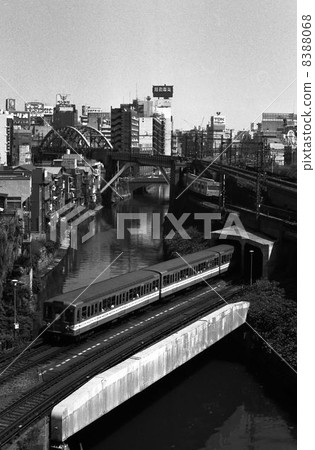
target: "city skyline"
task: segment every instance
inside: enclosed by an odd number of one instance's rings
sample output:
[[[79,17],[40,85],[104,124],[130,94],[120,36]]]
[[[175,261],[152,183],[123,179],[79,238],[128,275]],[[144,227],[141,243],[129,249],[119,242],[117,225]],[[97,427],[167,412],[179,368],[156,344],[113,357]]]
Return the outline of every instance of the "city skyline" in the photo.
[[[260,121],[262,112],[296,112],[296,1],[263,2],[243,0],[236,2],[226,1],[179,1],[165,2],[112,0],[88,2],[70,0],[65,3],[58,0],[53,2],[34,0],[26,3],[16,0],[2,3],[0,23],[4,31],[0,46],[2,64],[0,71],[0,107],[4,108],[5,98],[16,98],[17,109],[24,109],[24,102],[37,100],[54,106],[57,93],[68,94],[80,113],[82,105],[98,106],[107,111],[137,97],[141,100],[152,93],[152,85],[169,84],[174,86],[173,108],[174,128],[188,129],[208,122],[211,115],[219,111],[225,116],[227,128],[241,129],[248,128],[250,123]]]

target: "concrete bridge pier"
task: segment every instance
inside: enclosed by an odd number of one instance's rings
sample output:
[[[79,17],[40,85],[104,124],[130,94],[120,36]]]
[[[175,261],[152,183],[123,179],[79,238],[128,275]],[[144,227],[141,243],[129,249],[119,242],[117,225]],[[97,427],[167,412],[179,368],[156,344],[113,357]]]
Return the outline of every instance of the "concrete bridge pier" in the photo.
[[[89,380],[86,384],[55,406],[51,414],[51,449],[67,449],[66,445],[67,439],[105,414],[135,395],[148,387],[215,343],[240,326],[245,322],[249,306],[249,302],[239,302],[232,304],[227,304],[188,326],[157,343],[141,351],[124,361]]]

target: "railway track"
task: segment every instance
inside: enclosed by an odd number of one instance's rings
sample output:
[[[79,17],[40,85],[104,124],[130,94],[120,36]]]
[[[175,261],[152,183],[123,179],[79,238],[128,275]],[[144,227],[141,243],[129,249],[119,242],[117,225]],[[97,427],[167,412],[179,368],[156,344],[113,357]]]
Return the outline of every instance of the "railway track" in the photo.
[[[29,345],[25,345],[18,348],[15,348],[10,351],[4,352],[5,353],[0,353],[0,374],[2,371],[3,367],[4,367],[14,360],[22,351],[26,350],[25,352],[27,355],[30,350],[31,349],[27,350],[26,351],[27,347]],[[38,348],[39,347],[43,345],[43,340],[38,338],[38,342],[37,340],[32,347],[32,349]]]
[[[236,175],[243,175],[244,177],[254,181],[256,181],[257,177],[257,173],[245,169],[232,166],[221,165],[214,162],[208,170],[214,169],[218,171],[222,169],[222,170],[228,173]],[[288,188],[288,189],[296,191],[297,189],[297,184],[293,182],[286,180],[270,175],[266,174],[265,177],[267,184],[275,185]]]
[[[205,303],[203,295],[199,301],[189,299],[185,305],[168,312],[167,316],[163,315],[144,323],[142,327],[132,330],[132,335],[126,333],[119,337],[114,339],[108,344],[95,349],[93,353],[76,362],[75,369],[71,366],[58,373],[52,374],[49,379],[34,387],[24,394],[14,403],[0,412],[0,446],[8,443],[20,432],[24,430],[37,420],[50,412],[54,405],[85,383],[88,379],[128,358],[137,352],[155,343],[208,313],[225,304],[226,303],[215,295]],[[230,297],[242,289],[234,286],[225,288],[221,291],[225,298]],[[204,295],[209,295],[208,291]]]
[[[18,357],[21,352],[19,352],[11,359],[0,364],[0,386],[9,380],[21,374],[31,368],[48,360],[49,359],[57,356],[65,350],[65,348],[57,347],[53,347],[47,344],[42,344],[36,347],[32,347],[24,352],[15,362],[14,360]],[[10,366],[11,362],[13,364]]]

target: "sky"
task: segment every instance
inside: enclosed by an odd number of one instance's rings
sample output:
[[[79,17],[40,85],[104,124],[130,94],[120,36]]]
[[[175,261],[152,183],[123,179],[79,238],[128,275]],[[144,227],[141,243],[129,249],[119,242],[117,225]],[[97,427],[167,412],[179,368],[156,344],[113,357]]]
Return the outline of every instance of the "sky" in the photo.
[[[0,0],[0,108],[5,109],[5,98],[15,98],[17,108],[23,110],[25,101],[41,101],[49,105],[55,105],[57,93],[68,94],[81,113],[81,106],[85,104],[109,110],[135,98],[143,99],[152,93],[152,85],[167,84],[174,86],[172,109],[175,128],[187,129],[206,124],[218,110],[226,117],[226,127],[238,130],[248,128],[251,122],[260,122],[262,112],[296,112],[296,0],[91,0]]]

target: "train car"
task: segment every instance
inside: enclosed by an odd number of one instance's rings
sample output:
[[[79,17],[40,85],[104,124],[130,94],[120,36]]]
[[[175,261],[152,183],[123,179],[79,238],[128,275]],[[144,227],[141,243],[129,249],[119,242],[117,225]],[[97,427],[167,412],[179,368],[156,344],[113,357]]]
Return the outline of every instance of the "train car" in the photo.
[[[200,177],[191,173],[187,173],[187,186],[190,191],[204,198],[208,199],[214,197],[220,197],[220,183],[208,178]]]
[[[234,248],[228,245],[219,245],[210,249],[177,258],[100,282],[96,283],[85,289],[78,289],[52,298],[44,302],[44,320],[48,328],[45,333],[46,337],[56,340],[67,338],[78,338],[97,327],[118,318],[158,300],[169,296],[209,278],[225,273],[229,268]]]
[[[198,252],[157,264],[146,269],[155,271],[161,274],[161,296],[162,298],[175,293],[181,290],[201,282],[207,279],[224,273],[228,270],[232,256],[234,251],[234,247],[227,245],[220,245]]]

